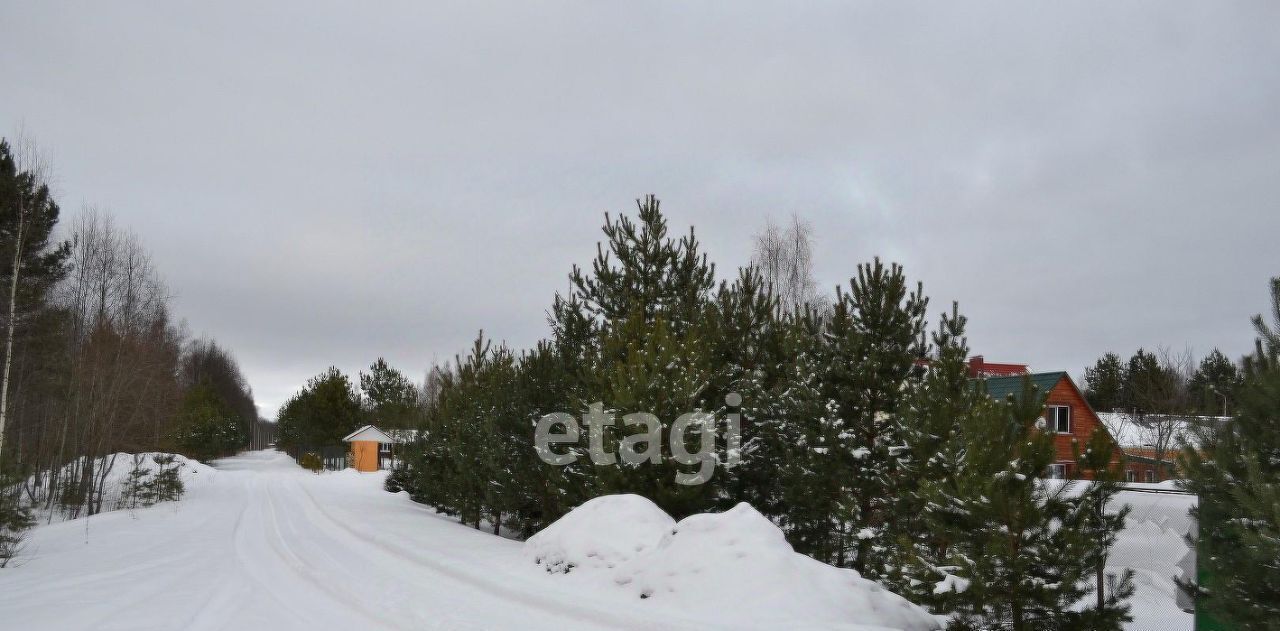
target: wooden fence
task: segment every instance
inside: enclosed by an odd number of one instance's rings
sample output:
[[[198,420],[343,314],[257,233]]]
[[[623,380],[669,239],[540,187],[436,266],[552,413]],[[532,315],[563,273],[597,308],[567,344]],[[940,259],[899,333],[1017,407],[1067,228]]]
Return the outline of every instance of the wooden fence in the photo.
[[[305,453],[314,453],[319,456],[323,464],[323,469],[331,471],[338,471],[348,467],[349,449],[344,445],[328,445],[326,446],[306,446],[292,447],[285,450],[297,463]]]

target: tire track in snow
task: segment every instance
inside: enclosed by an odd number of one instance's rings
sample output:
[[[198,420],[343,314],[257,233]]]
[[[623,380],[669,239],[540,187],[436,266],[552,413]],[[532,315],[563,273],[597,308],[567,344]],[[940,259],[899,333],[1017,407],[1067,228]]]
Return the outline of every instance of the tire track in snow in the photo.
[[[237,596],[243,597],[248,591],[241,582],[236,580],[240,572],[223,569],[217,580],[217,586],[204,600],[203,604],[191,614],[184,628],[189,630],[216,629],[228,628],[231,616],[230,611]],[[246,515],[252,506],[258,480],[249,479],[244,482],[245,498],[231,528],[232,541],[239,543]],[[241,570],[239,554],[231,556],[232,570]]]
[[[197,584],[204,574],[198,552],[182,546],[157,545],[156,548],[185,550],[182,555],[165,557],[153,562],[116,571],[98,572],[77,581],[70,581],[55,586],[77,592],[98,583],[118,586],[123,582],[134,586],[134,592],[113,590],[121,594],[121,598],[112,603],[113,607],[96,616],[98,620],[88,628],[97,629],[119,628],[119,620],[125,617],[125,613],[145,608],[148,603],[164,598],[173,584]],[[137,586],[146,585],[145,581],[130,582],[125,579],[150,575],[163,571],[175,580],[157,585],[155,589],[139,590]],[[218,521],[218,515],[212,514],[197,523],[197,528],[207,528]],[[182,538],[187,529],[170,529],[174,534],[166,538],[171,541]],[[158,505],[147,510],[158,510]],[[46,589],[53,586],[47,585],[40,586]],[[236,520],[244,516],[242,511]],[[189,512],[182,517],[191,516]]]
[[[358,600],[351,597],[347,590],[339,589],[330,581],[323,580],[317,577],[344,577],[345,566],[340,565],[326,572],[309,564],[293,547],[282,529],[282,522],[278,505],[277,495],[272,488],[278,485],[268,483],[266,491],[266,505],[269,516],[265,521],[270,527],[266,541],[282,564],[331,601],[342,604],[341,609],[358,611],[365,619],[365,623],[374,623],[383,628],[408,630],[412,627],[401,627],[396,621],[388,619],[382,612],[371,610]],[[340,542],[333,541],[327,545],[341,546]],[[325,548],[327,544],[320,544],[321,552]],[[298,539],[305,540],[307,533]],[[330,560],[334,560],[330,554]]]
[[[299,619],[306,619],[306,613],[295,600],[281,598],[259,566],[265,557],[253,554],[254,536],[261,537],[265,531],[260,528],[250,528],[249,524],[262,524],[266,499],[261,476],[245,476],[243,503],[231,530],[233,554],[228,555],[230,568],[225,568],[218,580],[218,586],[205,600],[203,605],[193,613],[184,628],[195,631],[234,628],[233,620],[249,599],[264,597],[270,601],[272,607],[288,611]]]
[[[105,515],[92,546],[83,545],[83,524],[40,528],[32,537],[48,549],[42,561],[0,579],[0,617],[16,628],[51,628],[77,630],[137,629],[362,629],[396,631],[403,629],[623,628],[628,629],[695,627],[686,621],[654,620],[639,606],[585,602],[583,597],[512,564],[514,549],[495,540],[484,546],[485,535],[457,536],[466,527],[430,516],[428,510],[359,482],[307,475],[289,461],[274,455],[270,458],[234,458],[233,466],[204,481],[177,506],[139,511],[135,521],[125,514]],[[356,505],[353,512],[322,504],[318,499]],[[379,518],[387,519],[393,530],[380,530]]]

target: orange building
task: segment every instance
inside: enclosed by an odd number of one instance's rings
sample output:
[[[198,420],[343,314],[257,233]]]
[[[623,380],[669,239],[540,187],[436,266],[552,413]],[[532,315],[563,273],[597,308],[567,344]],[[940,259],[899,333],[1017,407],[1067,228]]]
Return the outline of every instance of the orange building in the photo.
[[[1045,430],[1054,434],[1055,461],[1045,475],[1052,478],[1091,477],[1089,472],[1079,472],[1073,455],[1078,451],[1083,451],[1095,429],[1101,428],[1111,434],[1085,399],[1081,391],[1066,372],[1038,373],[984,378],[988,394],[998,400],[1010,395],[1021,396],[1023,387],[1023,380],[1029,378],[1040,392],[1047,392],[1044,416]],[[1117,446],[1115,453],[1115,465],[1119,468],[1123,454]]]
[[[381,430],[372,425],[366,425],[345,437],[343,441],[351,445],[349,454],[351,466],[356,470],[362,472],[371,472],[379,470],[381,466],[382,453],[388,450],[394,440]]]

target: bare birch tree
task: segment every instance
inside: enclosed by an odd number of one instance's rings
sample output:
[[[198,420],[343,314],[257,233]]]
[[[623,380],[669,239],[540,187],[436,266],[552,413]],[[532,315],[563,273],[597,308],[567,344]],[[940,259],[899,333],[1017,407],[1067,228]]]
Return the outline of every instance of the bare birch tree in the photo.
[[[826,298],[819,293],[813,275],[812,245],[813,235],[812,225],[793,213],[790,223],[782,227],[768,219],[762,232],[756,235],[752,265],[757,268],[776,296],[784,309],[794,312],[808,306],[823,308],[827,303]]]

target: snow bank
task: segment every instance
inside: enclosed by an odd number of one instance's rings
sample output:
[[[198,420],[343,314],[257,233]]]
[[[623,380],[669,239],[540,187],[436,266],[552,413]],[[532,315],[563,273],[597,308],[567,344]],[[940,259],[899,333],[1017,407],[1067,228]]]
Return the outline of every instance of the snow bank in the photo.
[[[100,485],[102,490],[102,511],[109,511],[127,508],[123,495],[130,473],[134,467],[135,454],[118,452],[93,460],[94,486]],[[152,476],[159,468],[154,459],[158,456],[173,456],[174,460],[170,467],[178,466],[180,479],[188,490],[198,480],[214,475],[216,470],[201,462],[189,459],[181,455],[158,452],[136,453],[139,468]],[[55,503],[51,508],[43,509],[46,476],[47,472],[38,479],[33,477],[27,480],[27,485],[37,493],[35,516],[38,522],[63,520],[82,513],[68,513]],[[81,458],[62,467],[58,477],[63,480],[78,479],[85,460]]]
[[[120,452],[99,459],[96,465],[101,472],[103,466],[109,467],[105,474],[105,479],[102,486],[103,490],[104,508],[109,509],[115,508],[124,490],[130,473],[134,466],[134,454]],[[212,475],[215,470],[207,465],[180,455],[157,452],[136,453],[139,469],[147,472],[148,476],[154,475],[160,468],[155,461],[156,456],[173,456],[174,460],[170,467],[178,466],[180,478],[187,487],[198,479]]]
[[[938,622],[922,609],[851,570],[835,568],[794,552],[779,528],[745,502],[724,513],[693,515],[677,523],[650,502],[634,495],[593,498],[525,543],[525,555],[546,568],[562,567],[574,570],[552,579],[569,582],[587,594],[594,590],[603,597],[623,596],[643,600],[657,617],[671,614],[718,622],[730,628],[758,628],[937,629]]]
[[[638,495],[626,494],[597,497],[586,502],[529,539],[524,546],[525,555],[551,573],[566,573],[576,568],[591,569],[611,569],[654,547],[675,526],[675,521],[650,500]]]
[[[159,468],[155,461],[156,456],[172,456],[174,460],[170,467],[179,466],[180,476],[185,483],[201,476],[213,473],[213,468],[199,461],[190,459],[179,454],[172,454],[160,452],[145,452],[136,455],[139,461],[139,468],[153,475]],[[99,460],[99,467],[104,462],[111,467],[106,476],[105,488],[122,488],[133,468],[135,455],[127,453],[119,452]]]
[[[1118,574],[1127,568],[1135,570],[1136,592],[1129,602],[1134,620],[1126,625],[1126,631],[1160,631],[1191,628],[1194,622],[1194,615],[1180,610],[1178,601],[1180,589],[1173,580],[1184,573],[1179,565],[1192,550],[1185,537],[1194,532],[1195,526],[1188,511],[1195,506],[1196,498],[1190,495],[1166,493],[1149,493],[1133,490],[1120,492],[1113,501],[1114,510],[1125,504],[1131,508],[1123,530],[1119,534],[1107,560],[1107,571]],[[1159,485],[1140,485],[1149,488]]]

